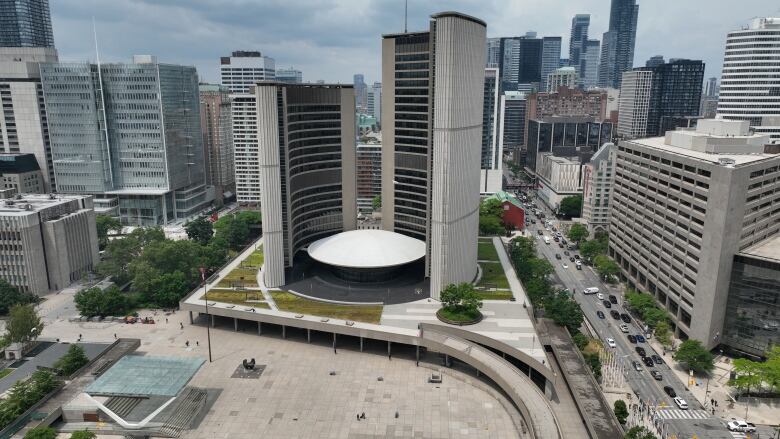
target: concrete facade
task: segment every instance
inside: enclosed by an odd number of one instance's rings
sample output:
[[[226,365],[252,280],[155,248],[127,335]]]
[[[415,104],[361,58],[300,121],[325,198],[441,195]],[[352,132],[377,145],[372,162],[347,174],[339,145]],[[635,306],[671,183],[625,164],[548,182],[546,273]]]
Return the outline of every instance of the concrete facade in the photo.
[[[239,50],[231,53],[231,56],[220,58],[220,70],[221,84],[228,87],[231,93],[250,93],[250,87],[255,85],[258,81],[271,80],[275,79],[275,63],[274,59],[267,56],[263,56],[259,51],[247,51]]]
[[[561,87],[576,88],[578,83],[577,73],[574,67],[561,67],[549,73],[546,78],[546,93],[555,93]]]
[[[232,106],[228,87],[206,84],[201,84],[199,88],[200,98],[201,124],[204,146],[204,154],[206,159],[207,179],[207,184],[215,186],[218,200],[222,200],[226,192],[231,194],[235,194],[235,182],[234,155],[232,123]]]
[[[610,236],[609,253],[621,267],[631,286],[653,295],[662,307],[668,311],[679,337],[701,340],[708,349],[717,346],[721,340],[734,254],[780,233],[780,211],[776,208],[780,195],[776,189],[780,173],[780,155],[761,153],[768,136],[753,135],[748,132],[748,122],[738,123],[715,120],[702,120],[695,131],[669,131],[665,137],[620,142],[617,153],[609,230]]]
[[[582,166],[578,160],[574,161],[564,157],[557,157],[548,152],[540,154],[540,161],[537,166],[538,188],[537,194],[542,201],[553,210],[557,210],[562,200],[569,196],[578,195],[582,194],[581,173]]]
[[[607,232],[609,224],[609,214],[612,188],[614,180],[614,169],[616,157],[616,146],[611,143],[605,143],[593,156],[590,161],[583,166],[582,173],[583,199],[582,218],[591,234],[601,231]]]
[[[41,172],[35,157],[33,154],[0,154],[0,189],[13,189],[15,193],[38,194],[45,193],[43,176]]]
[[[477,273],[476,246],[478,224],[480,151],[472,145],[479,145],[482,131],[484,87],[485,22],[459,13],[447,12],[433,15],[428,32],[385,35],[383,39],[382,81],[383,85],[383,165],[382,170],[383,228],[423,240],[427,242],[426,274],[431,280],[431,293],[435,299],[447,284],[472,281]]]
[[[653,77],[653,72],[650,70],[634,70],[623,73],[618,108],[618,117],[617,134],[627,139],[631,139],[645,136],[647,132]]]
[[[310,85],[267,82],[256,85],[260,180],[262,185],[261,204],[265,242],[264,282],[269,288],[285,284],[285,268],[292,267],[295,254],[314,241],[343,231],[354,230],[357,222],[355,169],[356,163],[354,92],[351,86],[319,84]]]
[[[238,203],[244,205],[259,206],[263,187],[260,182],[257,111],[257,100],[255,94],[231,94],[232,129],[233,133],[235,181],[236,187],[236,195]]]
[[[64,288],[94,269],[95,264],[99,261],[95,217],[91,197],[73,196],[19,195],[4,201],[0,213],[0,242],[0,277],[22,290],[41,295]]]

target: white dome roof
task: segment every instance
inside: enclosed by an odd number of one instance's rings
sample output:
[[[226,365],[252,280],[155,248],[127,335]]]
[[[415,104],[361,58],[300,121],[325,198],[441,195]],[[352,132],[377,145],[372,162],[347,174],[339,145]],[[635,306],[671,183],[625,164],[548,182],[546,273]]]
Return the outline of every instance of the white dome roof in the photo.
[[[393,232],[382,230],[366,229],[368,230],[356,230],[344,232],[318,240],[308,246],[308,254],[314,259],[325,264],[342,267],[361,268],[373,268],[399,266],[415,261],[425,256],[425,242],[420,240]]]

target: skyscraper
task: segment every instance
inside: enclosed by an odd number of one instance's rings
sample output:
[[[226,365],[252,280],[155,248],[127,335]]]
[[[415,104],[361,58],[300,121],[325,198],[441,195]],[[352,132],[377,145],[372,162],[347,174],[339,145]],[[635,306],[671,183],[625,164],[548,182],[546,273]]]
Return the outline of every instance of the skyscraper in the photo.
[[[726,119],[748,120],[756,132],[769,134],[773,142],[780,142],[780,101],[777,97],[780,89],[780,76],[777,72],[780,68],[780,17],[754,19],[747,28],[730,32],[727,37],[722,75],[718,100],[717,115]]]
[[[285,69],[276,69],[275,74],[275,80],[282,82],[295,83],[303,83],[303,75],[302,71],[290,67]]]
[[[483,21],[460,13],[447,12],[432,15],[429,31],[385,35],[382,42],[383,102],[383,161],[382,174],[383,228],[426,241],[426,276],[430,276],[430,292],[435,299],[449,283],[470,282],[477,272],[476,251],[478,224],[480,149],[471,147],[480,143],[484,95],[486,26]],[[537,63],[541,60],[541,39],[539,43]]]
[[[485,73],[483,101],[481,165],[480,188],[481,193],[494,193],[502,189],[502,152],[499,148],[499,143],[497,134],[498,126],[499,84],[499,74],[497,68],[485,68]]]
[[[580,58],[578,74],[581,87],[586,90],[598,86],[599,60],[600,54],[600,40],[587,40],[584,45]]]
[[[609,30],[603,34],[599,78],[599,86],[605,87],[619,88],[622,74],[633,67],[633,63],[639,5],[636,4],[636,0],[611,0]]]
[[[524,92],[510,91],[505,91],[500,99],[500,108],[499,115],[500,119],[498,137],[499,144],[498,148],[501,153],[508,152],[512,153],[514,161],[517,165],[521,165],[524,160],[523,152],[526,122],[526,112],[527,96]]]
[[[246,93],[247,94],[230,94],[233,130],[234,159],[237,202],[242,205],[253,206],[259,206],[261,199],[262,190],[260,176],[260,170],[257,158],[259,153],[257,115],[257,100],[255,95]]]
[[[538,88],[542,81],[542,74],[543,40],[536,37],[534,32],[529,32],[525,36],[500,38],[499,61],[499,72],[501,76],[502,90],[512,90]],[[551,40],[547,47],[551,54],[555,52],[555,41]],[[558,52],[560,55],[560,42],[558,42]],[[552,66],[548,58],[548,69]]]
[[[618,108],[618,117],[617,134],[625,138],[630,139],[646,137],[648,125],[648,118],[653,77],[653,72],[648,69],[637,69],[623,73],[620,88],[620,94]]]
[[[570,35],[569,56],[569,64],[577,69],[579,69],[582,54],[585,49],[585,44],[588,40],[588,35],[590,20],[590,14],[577,14],[572,19]]]
[[[367,100],[368,88],[365,82],[363,74],[354,74],[353,77],[353,84],[357,111],[361,112],[365,112],[367,109]]]
[[[263,273],[265,284],[270,287],[282,286],[286,280],[285,268],[292,267],[295,254],[312,242],[339,232],[355,229],[357,220],[356,191],[355,99],[352,86],[346,85],[304,85],[269,82],[256,85],[257,114],[260,172],[265,262]]]
[[[224,196],[232,196],[235,192],[234,152],[232,124],[232,107],[228,88],[224,86],[205,84],[199,85],[200,101],[201,125],[205,154],[207,183],[216,187],[216,198],[221,201]]]
[[[54,42],[48,0],[0,0],[0,47],[54,47]]]
[[[655,55],[648,59],[645,64],[645,67],[652,68],[659,66],[665,63],[664,57],[661,55]]]
[[[717,97],[719,93],[719,89],[718,78],[714,77],[710,77],[705,84],[704,91],[704,96],[710,98]]]
[[[221,83],[229,88],[231,93],[249,93],[249,87],[260,81],[267,80],[271,80],[275,78],[275,63],[274,59],[263,55],[258,51],[235,51],[228,57],[220,57],[220,65]]]
[[[133,64],[45,63],[40,65],[42,87],[46,105],[57,192],[95,194],[96,210],[116,215],[126,225],[159,225],[195,214],[209,202],[205,185],[204,154],[200,122],[198,77],[194,67],[158,63],[154,56],[133,56]]]
[[[375,118],[381,127],[381,118],[382,86],[381,82],[375,82],[369,90],[368,89],[367,108],[368,114]]]
[[[501,58],[500,54],[501,44],[501,38],[488,38],[486,44],[486,59],[485,66],[491,68],[499,68]]]
[[[541,84],[540,89],[546,89],[547,85],[547,78],[549,74],[555,71],[559,68],[561,52],[561,37],[542,37],[542,50],[541,73]]]

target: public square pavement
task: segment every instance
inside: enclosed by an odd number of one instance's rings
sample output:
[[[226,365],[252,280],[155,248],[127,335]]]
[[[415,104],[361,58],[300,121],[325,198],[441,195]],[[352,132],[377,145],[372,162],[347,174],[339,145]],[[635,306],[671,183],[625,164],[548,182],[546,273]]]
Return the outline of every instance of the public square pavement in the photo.
[[[211,330],[213,363],[206,362],[190,383],[194,386],[217,390],[218,397],[196,429],[185,433],[185,438],[356,438],[404,437],[447,438],[457,437],[480,438],[513,438],[519,435],[503,397],[480,381],[468,375],[459,380],[448,371],[441,384],[428,384],[431,368],[415,366],[413,351],[388,359],[385,344],[366,343],[367,352],[360,353],[356,342],[333,351],[328,337],[306,344],[304,335],[288,331],[288,339],[284,340],[277,334],[257,336],[255,325],[248,325],[236,334],[231,324],[220,325],[216,328]],[[142,339],[139,353],[150,355],[197,356],[208,359],[205,325],[189,325],[186,312],[156,316],[157,324],[151,325],[94,322],[72,323],[64,316],[50,320],[42,335],[73,342],[82,334],[86,342],[112,342],[115,336]],[[230,378],[244,358],[253,358],[266,368],[258,379]],[[438,362],[438,356],[427,354],[427,361]],[[356,415],[365,412],[366,419],[358,421]],[[142,311],[141,316],[153,314]]]

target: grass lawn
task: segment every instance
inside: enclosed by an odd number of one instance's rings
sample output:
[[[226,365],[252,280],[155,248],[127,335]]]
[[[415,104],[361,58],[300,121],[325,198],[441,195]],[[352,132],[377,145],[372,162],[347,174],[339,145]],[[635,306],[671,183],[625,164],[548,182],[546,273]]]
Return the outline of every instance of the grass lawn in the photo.
[[[475,312],[469,312],[458,310],[454,310],[446,308],[439,309],[439,314],[443,317],[447,319],[452,321],[463,322],[470,322],[478,319],[480,314],[478,310]]]
[[[479,263],[482,269],[482,276],[477,286],[478,287],[488,287],[509,289],[509,284],[502,266],[500,263]]]
[[[13,369],[11,369],[5,368],[7,369],[0,370],[0,379],[1,379],[10,374],[13,372]]]
[[[495,247],[491,240],[487,242],[483,241],[478,243],[478,260],[499,261],[499,257]]]
[[[264,260],[264,255],[262,247],[249,255],[241,264],[242,266],[260,269],[263,264]]]
[[[270,292],[279,310],[290,312],[316,316],[349,320],[361,322],[378,324],[380,322],[383,306],[379,305],[340,305],[306,299],[284,291],[272,290]]]
[[[258,268],[244,268],[238,267],[234,269],[218,283],[218,287],[223,288],[239,287],[242,285],[246,287],[257,287],[257,276]],[[243,282],[241,279],[243,276]]]
[[[249,302],[246,300],[265,300],[261,291],[240,291],[221,289],[213,289],[208,291],[206,296],[201,296],[201,300],[207,296],[208,300],[217,302],[234,304],[254,307],[258,308],[271,309],[267,303]]]
[[[513,296],[511,291],[483,291],[477,290],[477,293],[482,300],[510,300]]]

